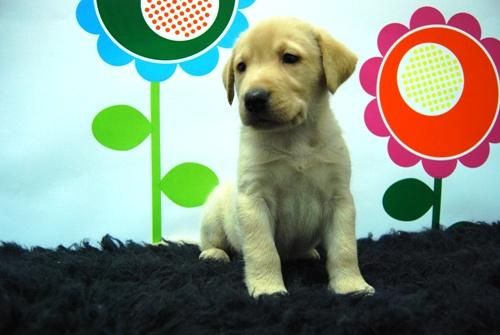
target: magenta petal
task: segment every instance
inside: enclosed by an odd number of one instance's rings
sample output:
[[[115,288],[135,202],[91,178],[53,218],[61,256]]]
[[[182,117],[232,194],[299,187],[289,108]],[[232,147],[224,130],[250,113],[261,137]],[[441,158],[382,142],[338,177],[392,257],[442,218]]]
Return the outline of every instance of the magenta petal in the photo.
[[[386,137],[390,135],[390,134],[383,120],[379,109],[377,99],[373,99],[366,107],[364,117],[365,123],[370,131],[374,134],[381,137]]]
[[[424,7],[420,8],[414,12],[410,20],[410,28],[413,29],[427,25],[440,24],[445,24],[445,19],[443,15],[436,8],[428,6],[429,7]]]
[[[388,143],[388,152],[391,159],[394,163],[402,167],[410,167],[416,165],[420,161],[420,157],[417,156],[410,152],[399,144],[395,139],[391,137]]]
[[[464,165],[470,168],[476,168],[480,166],[485,163],[488,158],[490,150],[489,145],[490,144],[486,141],[479,146],[478,147],[468,154],[460,158],[460,162]]]
[[[382,57],[373,57],[375,58],[368,59],[362,66],[360,70],[360,81],[361,85],[366,92],[372,96],[376,96],[376,92],[377,84],[378,74],[382,61]]]
[[[486,38],[482,40],[481,41],[481,42],[488,52],[493,60],[494,63],[498,74],[499,71],[500,73],[500,40],[499,40],[495,38]]]
[[[468,33],[480,41],[481,35],[481,27],[477,19],[473,16],[467,13],[458,13],[449,19],[448,25],[458,28]]]
[[[500,143],[500,118],[498,115],[497,118],[493,127],[488,136],[487,141],[491,143]]]
[[[410,30],[405,26],[398,23],[393,23],[385,26],[379,33],[377,43],[379,50],[383,56],[385,55],[393,44],[402,36]]]
[[[442,161],[426,160],[424,159],[422,163],[425,171],[432,177],[441,179],[447,177],[452,174],[456,167],[457,163],[457,159],[446,161]]]

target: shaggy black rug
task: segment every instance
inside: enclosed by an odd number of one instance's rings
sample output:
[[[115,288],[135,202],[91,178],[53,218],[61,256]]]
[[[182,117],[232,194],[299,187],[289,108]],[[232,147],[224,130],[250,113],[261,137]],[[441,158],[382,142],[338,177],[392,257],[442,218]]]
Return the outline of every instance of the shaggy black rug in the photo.
[[[307,334],[500,334],[500,224],[491,224],[467,224],[444,231],[426,231],[418,233],[394,232],[375,241],[369,238],[358,240],[361,268],[365,277],[378,291],[370,297],[332,295],[327,289],[327,275],[323,261],[297,261],[284,264],[284,276],[290,295],[280,297],[266,296],[256,301],[248,296],[243,283],[243,264],[240,257],[228,264],[198,261],[198,250],[195,245],[171,243],[167,246],[154,247],[130,242],[123,243],[109,236],[102,238],[100,249],[86,243],[52,250],[40,248],[25,249],[15,243],[0,243],[0,334]]]

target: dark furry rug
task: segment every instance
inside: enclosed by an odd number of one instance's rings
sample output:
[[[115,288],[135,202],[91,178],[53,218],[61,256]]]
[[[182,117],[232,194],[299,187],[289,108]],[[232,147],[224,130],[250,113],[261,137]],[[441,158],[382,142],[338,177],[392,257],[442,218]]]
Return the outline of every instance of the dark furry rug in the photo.
[[[307,334],[500,334],[500,224],[466,224],[443,232],[428,231],[417,233],[398,232],[382,236],[378,241],[363,239],[358,240],[361,268],[365,277],[378,291],[371,297],[337,296],[328,292],[324,261],[297,261],[284,265],[284,276],[290,294],[282,297],[265,297],[255,301],[248,296],[243,283],[242,259],[237,259],[228,264],[199,262],[197,246],[173,244],[156,247],[121,242],[108,236],[103,238],[99,249],[86,244],[52,250],[40,248],[25,249],[13,243],[0,243],[0,334],[7,334]]]

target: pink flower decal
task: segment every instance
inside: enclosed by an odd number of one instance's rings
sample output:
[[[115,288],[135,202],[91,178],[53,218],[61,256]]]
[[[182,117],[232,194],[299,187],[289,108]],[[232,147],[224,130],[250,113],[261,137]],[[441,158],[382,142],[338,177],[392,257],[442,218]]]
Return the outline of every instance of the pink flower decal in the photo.
[[[361,87],[374,98],[366,107],[364,117],[368,129],[375,135],[389,138],[387,150],[392,161],[402,167],[411,167],[421,162],[424,170],[435,180],[433,189],[418,179],[410,178],[401,180],[388,187],[383,198],[383,205],[387,213],[397,220],[410,221],[418,219],[432,208],[432,229],[440,229],[442,180],[453,173],[459,163],[470,168],[477,168],[487,161],[490,151],[490,143],[500,143],[499,91],[500,41],[495,38],[483,38],[480,23],[471,14],[458,13],[447,21],[440,11],[432,7],[422,7],[414,12],[407,26],[400,23],[387,24],[378,34],[377,46],[381,56],[366,60],[360,70]]]
[[[466,13],[458,13],[448,20],[434,7],[423,7],[413,13],[408,26],[398,23],[387,24],[378,34],[377,45],[381,55],[367,60],[361,67],[360,80],[362,88],[374,98],[365,109],[365,123],[372,133],[381,137],[389,137],[388,152],[393,162],[402,167],[409,167],[421,162],[424,169],[431,177],[442,179],[452,174],[459,161],[462,165],[472,168],[481,166],[488,159],[490,143],[500,143],[499,91],[500,41],[496,38],[482,37],[481,27],[477,19]]]

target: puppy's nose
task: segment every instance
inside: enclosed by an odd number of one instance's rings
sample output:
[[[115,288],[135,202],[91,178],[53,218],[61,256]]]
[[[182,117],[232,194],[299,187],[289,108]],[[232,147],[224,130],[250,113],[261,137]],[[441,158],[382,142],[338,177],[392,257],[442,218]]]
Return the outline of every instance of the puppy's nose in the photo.
[[[244,99],[245,106],[248,111],[252,113],[257,113],[266,111],[268,107],[270,96],[270,92],[266,90],[262,89],[256,89],[249,91],[245,94]]]

